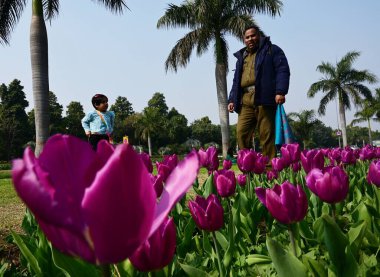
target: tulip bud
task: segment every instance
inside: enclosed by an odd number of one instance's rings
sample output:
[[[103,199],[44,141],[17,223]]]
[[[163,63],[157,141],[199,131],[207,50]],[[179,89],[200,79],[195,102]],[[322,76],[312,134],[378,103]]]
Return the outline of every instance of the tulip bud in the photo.
[[[226,160],[226,158],[223,162],[223,169],[227,170],[231,168],[232,166],[232,161],[230,160]]]
[[[300,154],[301,152],[299,144],[295,143],[291,144],[286,144],[281,147],[281,154],[286,166],[288,166],[293,163],[298,162],[300,158]]]
[[[239,174],[237,177],[237,181],[240,186],[242,187],[246,186],[246,182],[247,178],[245,174]]]
[[[142,160],[147,169],[149,173],[152,173],[153,171],[153,165],[150,157],[148,153],[143,152],[139,154],[138,154]]]
[[[210,194],[208,198],[206,199],[197,195],[195,201],[189,201],[189,207],[192,217],[199,229],[210,231],[214,231],[218,230],[223,227],[224,222],[223,219],[223,214],[224,212],[220,202],[214,194]]]
[[[273,158],[271,161],[272,166],[273,170],[277,171],[278,172],[282,171],[286,166],[286,164],[283,158]]]
[[[370,165],[367,177],[367,181],[370,183],[374,184],[375,186],[380,187],[380,161],[373,161]]]
[[[242,172],[247,173],[253,171],[253,170],[255,163],[256,157],[257,155],[255,151],[247,149],[243,149],[238,151],[237,164],[239,168]]]
[[[306,177],[306,183],[310,190],[315,194],[323,201],[329,203],[336,203],[340,202],[346,198],[349,188],[348,177],[344,170],[337,166],[332,166],[324,169],[324,171],[317,169],[312,169]]]
[[[170,263],[174,257],[176,244],[176,228],[174,222],[172,218],[166,218],[157,230],[152,234],[150,238],[141,245],[133,254],[130,258],[129,258],[134,267],[140,271],[146,272],[161,269]]]
[[[306,173],[310,172],[313,168],[323,169],[324,167],[324,157],[323,153],[320,150],[314,149],[310,150],[306,150],[302,152],[301,153],[300,157],[302,165]]]
[[[255,189],[257,196],[262,204],[268,209],[272,216],[280,222],[284,224],[289,224],[300,221],[306,216],[308,207],[307,198],[305,193],[300,185],[295,186],[290,183],[286,180],[281,186],[277,185],[270,189],[266,189],[261,187]]]
[[[214,184],[216,187],[219,195],[223,197],[228,197],[234,194],[235,193],[236,185],[236,180],[234,171],[230,170],[226,170],[222,169],[222,170],[215,171],[214,176]]]
[[[275,170],[269,170],[271,171],[267,171],[266,176],[267,174],[267,179],[270,180],[277,179],[278,177],[278,172]]]
[[[256,159],[254,164],[253,171],[256,174],[261,174],[265,172],[266,166],[268,164],[269,158],[267,156],[263,156],[261,153],[257,153]]]

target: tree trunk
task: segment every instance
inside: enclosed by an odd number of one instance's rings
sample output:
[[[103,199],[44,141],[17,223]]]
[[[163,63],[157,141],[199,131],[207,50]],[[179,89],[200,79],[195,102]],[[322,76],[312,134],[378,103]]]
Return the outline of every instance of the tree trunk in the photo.
[[[343,103],[340,97],[339,97],[338,101],[339,111],[340,120],[342,132],[343,148],[347,146],[347,139],[346,122],[345,111]]]
[[[152,153],[151,140],[150,134],[148,131],[148,137],[147,138],[148,142],[148,146],[149,156],[152,157]]]
[[[223,157],[226,158],[228,149],[230,145],[229,144],[229,113],[227,107],[228,104],[227,93],[226,67],[225,64],[220,64],[216,64],[215,72],[217,95],[219,109],[220,127],[221,125],[222,143]]]
[[[369,145],[373,146],[372,145],[372,140],[371,129],[370,118],[368,118],[368,129],[369,141]]]
[[[49,85],[48,62],[48,43],[46,27],[43,14],[42,0],[33,0],[32,5],[32,18],[30,32],[30,49],[31,57],[32,79],[33,87],[34,109],[35,117],[36,139],[36,146],[35,153],[37,157],[41,152],[45,143],[49,136],[49,112],[48,99]]]

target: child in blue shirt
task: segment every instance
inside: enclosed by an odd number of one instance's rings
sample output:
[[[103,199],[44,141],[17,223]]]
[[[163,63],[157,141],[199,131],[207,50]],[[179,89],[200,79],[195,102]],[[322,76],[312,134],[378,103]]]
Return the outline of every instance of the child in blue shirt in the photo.
[[[92,99],[92,105],[94,106],[95,110],[89,113],[83,118],[81,122],[87,137],[94,150],[96,150],[98,142],[103,139],[108,141],[108,142],[112,143],[112,137],[115,115],[113,111],[107,111],[108,107],[108,99],[105,95],[101,94],[95,94]]]

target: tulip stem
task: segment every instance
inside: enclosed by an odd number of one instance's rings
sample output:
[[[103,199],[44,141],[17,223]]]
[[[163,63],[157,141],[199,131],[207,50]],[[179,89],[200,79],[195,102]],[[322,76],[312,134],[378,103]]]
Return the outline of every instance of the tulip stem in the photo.
[[[288,229],[289,233],[289,236],[292,248],[292,250],[293,254],[297,257],[296,241],[295,239],[293,230],[291,225],[290,224]]]
[[[102,276],[105,277],[110,277],[112,276],[111,272],[111,268],[110,264],[103,264],[105,265],[101,265]]]
[[[335,204],[331,204],[332,212],[332,217],[334,220],[335,222],[336,220],[335,221],[336,218],[336,208]]]
[[[216,250],[218,264],[219,270],[219,275],[220,277],[224,277],[224,272],[222,268],[220,255],[216,239],[215,232],[211,232],[212,234],[213,241],[215,246],[215,252]]]

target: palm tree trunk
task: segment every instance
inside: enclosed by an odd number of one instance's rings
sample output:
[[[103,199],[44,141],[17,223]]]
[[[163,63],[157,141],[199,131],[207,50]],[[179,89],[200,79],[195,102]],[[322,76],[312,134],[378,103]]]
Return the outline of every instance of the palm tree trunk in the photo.
[[[372,145],[372,140],[371,129],[370,118],[368,118],[368,129],[369,141],[369,145],[373,146]]]
[[[219,109],[220,127],[221,125],[222,143],[223,157],[225,158],[227,156],[227,152],[229,147],[229,113],[227,107],[228,104],[227,93],[226,66],[223,64],[216,63],[215,74],[216,81],[217,95]]]
[[[149,156],[152,157],[152,153],[151,140],[150,134],[148,131],[148,137],[147,138],[148,142],[148,146]]]
[[[347,138],[346,123],[345,110],[343,104],[343,103],[340,97],[339,96],[338,102],[339,108],[339,112],[341,127],[342,131],[343,147],[346,147],[347,145]]]
[[[32,18],[30,30],[30,50],[31,56],[32,78],[33,87],[34,109],[35,116],[36,138],[36,146],[35,153],[37,157],[41,153],[43,146],[49,135],[49,112],[48,99],[49,85],[48,62],[48,41],[46,27],[43,14],[42,0],[33,0],[32,5]]]

